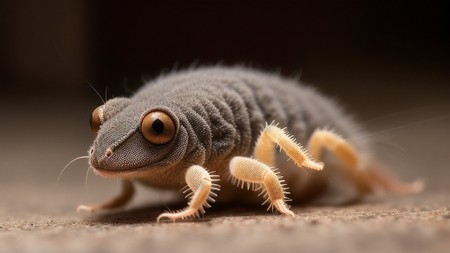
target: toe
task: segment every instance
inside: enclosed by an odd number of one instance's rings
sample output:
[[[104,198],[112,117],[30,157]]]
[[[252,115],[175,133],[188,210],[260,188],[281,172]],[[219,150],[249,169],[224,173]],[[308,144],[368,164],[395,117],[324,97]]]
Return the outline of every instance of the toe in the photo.
[[[77,208],[77,212],[80,212],[85,211],[90,213],[94,213],[96,210],[95,208],[90,206],[84,205],[79,205]]]

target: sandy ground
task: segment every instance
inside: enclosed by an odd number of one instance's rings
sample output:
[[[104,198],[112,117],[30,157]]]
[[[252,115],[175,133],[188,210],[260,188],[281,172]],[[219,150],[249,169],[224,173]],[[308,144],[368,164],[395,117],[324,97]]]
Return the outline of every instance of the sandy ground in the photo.
[[[372,197],[363,202],[345,206],[294,206],[295,218],[265,213],[264,208],[218,207],[208,212],[206,217],[198,220],[175,223],[155,223],[156,216],[170,206],[170,193],[156,192],[139,187],[137,198],[124,210],[96,215],[76,214],[75,207],[81,203],[94,203],[108,198],[118,191],[118,183],[90,175],[85,191],[86,160],[77,162],[68,169],[57,187],[56,182],[59,171],[72,158],[84,154],[92,138],[89,133],[86,114],[94,104],[76,97],[60,99],[48,104],[29,100],[18,102],[13,99],[4,99],[1,114],[4,119],[14,119],[11,124],[2,124],[0,168],[0,252],[363,252],[450,252],[450,196],[448,154],[450,139],[448,132],[450,121],[446,118],[404,128],[399,131],[390,131],[389,139],[403,148],[392,146],[381,148],[389,161],[389,154],[396,174],[405,181],[421,177],[428,185],[423,193],[411,196]],[[377,135],[381,139],[386,140],[388,135]],[[26,117],[17,116],[18,112]]]

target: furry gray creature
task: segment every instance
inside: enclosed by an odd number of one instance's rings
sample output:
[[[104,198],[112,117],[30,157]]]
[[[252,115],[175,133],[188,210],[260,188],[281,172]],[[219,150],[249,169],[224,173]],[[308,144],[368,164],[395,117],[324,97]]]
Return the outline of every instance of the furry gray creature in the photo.
[[[296,202],[313,199],[333,202],[357,198],[380,189],[392,192],[407,193],[420,191],[422,183],[404,184],[385,176],[378,167],[372,154],[370,140],[358,124],[332,100],[298,81],[259,71],[238,67],[208,67],[167,74],[147,83],[131,98],[113,98],[93,111],[90,125],[97,136],[89,152],[90,166],[98,175],[123,179],[123,191],[121,195],[109,202],[92,206],[79,205],[79,210],[96,211],[124,206],[134,194],[133,182],[138,181],[155,188],[171,189],[177,191],[185,187],[190,199],[187,207],[174,213],[165,212],[158,217],[176,220],[203,214],[212,201],[253,203],[259,199],[256,194],[243,188],[261,191],[270,207],[288,215],[295,215],[286,203],[290,189],[290,198]],[[277,145],[285,152],[274,152]]]

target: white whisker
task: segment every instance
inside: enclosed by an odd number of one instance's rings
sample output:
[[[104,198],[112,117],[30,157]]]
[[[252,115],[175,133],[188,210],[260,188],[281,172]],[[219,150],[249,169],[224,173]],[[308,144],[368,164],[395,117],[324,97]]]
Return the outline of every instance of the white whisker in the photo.
[[[423,113],[423,115],[429,115],[431,111],[431,113],[438,111],[443,111],[447,112],[447,108],[450,104],[446,103],[441,103],[443,104],[437,104],[425,106],[416,107],[414,108],[402,110],[385,114],[384,115],[368,119],[360,122],[361,123],[365,125],[372,125],[377,122],[379,122],[382,120],[385,122],[390,119],[394,118],[396,119],[400,117],[404,117],[408,115],[413,115],[417,116],[418,111]],[[445,114],[448,116],[446,112]]]
[[[108,87],[106,87],[105,90],[105,96],[104,101],[107,101],[109,99],[107,98],[108,92]]]
[[[89,159],[89,156],[81,156],[79,157],[78,157],[72,160],[63,168],[59,174],[57,179],[56,186],[60,185],[59,184],[59,180],[60,182],[61,177],[65,171],[72,163],[81,159]]]
[[[54,48],[56,51],[57,55],[63,63],[68,69],[69,70],[69,74],[78,79],[79,79],[87,84],[96,94],[102,101],[104,105],[105,103],[105,101],[100,94],[94,87],[91,83],[86,80],[83,76],[76,72],[74,68],[72,67],[70,63],[67,59],[68,58],[64,57],[60,50],[60,49],[57,44],[54,44]]]
[[[93,167],[89,166],[86,173],[85,178],[85,190],[87,194],[88,192],[88,179],[89,173],[92,168]]]
[[[396,127],[376,132],[373,132],[366,135],[363,135],[357,138],[353,138],[355,139],[362,138],[367,138],[395,131],[410,127],[434,121],[442,120],[450,117],[450,115],[443,115],[445,116],[440,116],[427,119],[416,122],[411,123]]]
[[[93,89],[96,94],[101,100],[103,103],[104,105],[106,102],[94,86],[90,84],[87,80],[83,80],[92,88],[90,89]]]
[[[378,139],[374,139],[373,141],[375,145],[386,146],[390,147],[396,150],[401,151],[402,154],[406,154],[408,153],[404,147],[403,147],[399,144],[391,140],[385,138],[381,139],[382,138],[376,138]]]

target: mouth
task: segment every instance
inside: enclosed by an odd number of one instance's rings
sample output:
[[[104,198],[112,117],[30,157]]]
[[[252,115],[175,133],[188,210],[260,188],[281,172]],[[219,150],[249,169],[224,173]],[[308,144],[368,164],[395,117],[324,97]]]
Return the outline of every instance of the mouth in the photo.
[[[121,171],[114,170],[110,170],[91,166],[93,167],[91,167],[96,175],[101,176],[106,178],[125,179],[129,179],[134,178],[137,176],[135,175],[137,171],[133,170],[127,171],[129,170],[119,170]]]
[[[168,168],[168,164],[155,164],[155,165],[126,169],[115,169],[115,170],[100,168],[101,167],[91,165],[91,167],[96,175],[98,175],[106,178],[119,179],[133,179],[145,177],[149,176],[149,174],[153,173],[162,169]]]

